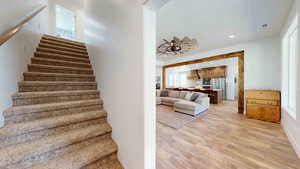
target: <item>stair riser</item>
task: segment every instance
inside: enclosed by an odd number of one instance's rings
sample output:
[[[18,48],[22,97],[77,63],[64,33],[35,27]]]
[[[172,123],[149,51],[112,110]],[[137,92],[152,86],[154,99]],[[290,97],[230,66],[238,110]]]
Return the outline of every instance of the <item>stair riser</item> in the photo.
[[[68,61],[82,63],[90,63],[90,61],[88,59],[80,58],[73,57],[73,58],[58,56],[59,55],[45,54],[35,53],[35,57],[50,59],[55,59],[57,60]]]
[[[43,44],[47,44],[51,45],[64,47],[73,49],[78,50],[88,51],[86,49],[86,47],[81,47],[74,45],[70,45],[65,43],[57,42],[49,40],[45,40],[43,39],[39,42]]]
[[[46,60],[32,59],[32,63],[35,64],[47,65],[54,66],[64,66],[68,67],[81,68],[92,68],[92,66],[88,64],[86,64],[72,63],[66,62],[52,61]]]
[[[38,53],[39,52],[43,52],[55,54],[65,55],[67,56],[81,58],[88,58],[88,56],[84,54],[72,52],[61,50],[51,50],[51,48],[37,48]]]
[[[87,82],[93,82],[95,81],[95,77],[70,77],[54,76],[44,76],[24,75],[24,80],[27,81],[66,81]]]
[[[58,127],[49,129],[42,130],[34,132],[31,132],[20,135],[9,137],[1,137],[0,135],[0,148],[4,148],[5,147],[10,146],[21,143],[36,140],[45,137],[59,134],[63,132],[67,132],[69,131],[87,127],[88,126],[98,124],[102,124],[106,122],[106,116],[105,118],[101,118],[90,120],[79,122],[71,124]]]
[[[75,74],[86,74],[91,75],[93,74],[93,70],[92,69],[86,70],[88,69],[84,70],[78,70],[63,68],[58,68],[44,67],[32,65],[29,65],[28,68],[29,72],[35,72],[52,73],[58,73]]]
[[[103,107],[102,104],[95,104],[97,105],[81,106],[77,106],[79,107],[73,106],[68,108],[53,110],[36,112],[32,113],[15,115],[13,116],[5,117],[5,123],[8,124],[16,123],[20,123],[28,121],[36,120],[53,117],[58,116],[74,114],[100,110],[104,108]]]
[[[115,153],[113,154],[112,154],[109,156],[103,159],[99,159],[99,160],[84,167],[80,168],[81,169],[102,169],[100,168],[104,166],[108,166],[112,167],[111,164],[112,160],[113,161],[119,160],[117,158],[117,154]],[[119,166],[113,166],[114,168],[112,169],[123,169],[121,165],[117,165]]]
[[[94,99],[98,99],[100,98],[99,93],[95,94],[91,94],[73,95],[69,95],[63,96],[65,95],[59,96],[52,96],[44,97],[26,98],[13,98],[13,106],[20,106],[37,104],[52,103],[64,102],[69,101],[86,100]]]
[[[95,90],[97,89],[97,85],[96,84],[92,85],[71,85],[71,84],[66,85],[62,84],[64,85],[58,85],[40,86],[19,86],[19,92],[31,92],[48,91],[64,91],[81,90]]]
[[[88,55],[87,51],[85,50],[76,49],[67,47],[60,46],[58,45],[54,45],[41,43],[40,42],[39,47],[46,48],[48,48],[58,50],[72,52],[80,54]]]
[[[60,43],[63,43],[76,46],[85,48],[85,45],[80,43],[76,43],[75,41],[75,43],[73,42],[62,40],[57,38],[49,37],[42,37],[42,40],[46,40]]]
[[[58,157],[66,153],[70,153],[70,152],[78,150],[83,148],[89,145],[97,143],[105,139],[111,138],[111,133],[108,133],[108,134],[92,138],[84,140],[80,142],[75,143],[60,149],[58,149],[44,153],[34,157],[18,163],[12,164],[14,165],[9,165],[9,169],[27,169],[33,165],[39,163],[44,163],[56,157]]]

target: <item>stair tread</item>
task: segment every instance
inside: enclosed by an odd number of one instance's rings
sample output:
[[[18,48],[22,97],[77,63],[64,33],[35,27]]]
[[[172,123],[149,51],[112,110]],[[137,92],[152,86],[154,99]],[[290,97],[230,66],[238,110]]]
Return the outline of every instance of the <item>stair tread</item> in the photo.
[[[48,65],[34,64],[29,64],[29,66],[34,66],[48,68],[64,69],[71,70],[84,70],[82,71],[87,70],[85,71],[89,70],[93,70],[90,68],[78,68],[63,66],[58,66]]]
[[[41,38],[49,39],[53,39],[61,41],[73,43],[77,45],[84,46],[85,46],[85,43],[80,42],[67,39],[54,36],[46,34]]]
[[[45,129],[54,128],[64,125],[66,125],[78,122],[90,120],[100,118],[106,117],[107,113],[104,111],[93,111],[86,113],[82,113],[67,115],[58,116],[42,119],[30,121],[27,121],[23,123],[11,124],[7,125],[1,129],[0,130],[0,136],[3,137],[10,137],[27,133],[41,130]]]
[[[45,43],[41,43],[40,42],[39,47],[48,48],[54,49],[57,50],[61,50],[65,51],[78,53],[87,55],[88,54],[86,50],[85,49],[83,50],[79,49],[75,49],[62,46],[49,44]]]
[[[66,43],[55,41],[53,41],[45,39],[41,39],[41,41],[39,42],[43,43],[57,45],[61,45],[67,47],[79,49],[86,50],[86,47],[84,46],[73,45]]]
[[[23,97],[27,97],[31,98],[36,97],[45,97],[49,96],[66,95],[77,95],[84,94],[97,93],[100,91],[98,90],[76,90],[72,91],[54,91],[38,92],[18,92],[12,95],[13,98]]]
[[[59,109],[67,108],[71,106],[81,106],[90,105],[103,104],[103,100],[101,99],[93,99],[89,100],[86,100],[72,101],[57,103],[50,103],[40,104],[21,106],[14,106],[9,108],[4,111],[4,115],[5,117],[9,116],[22,114],[29,113],[33,113],[43,111],[47,111]]]
[[[44,58],[36,57],[32,57],[33,60],[47,61],[51,62],[55,62],[68,63],[76,64],[80,65],[84,65],[91,66],[91,64],[87,63],[76,62],[70,61],[61,60],[55,59]]]
[[[61,134],[49,136],[30,142],[20,144],[4,148],[0,150],[0,166],[4,166],[15,163],[22,160],[31,158],[32,156],[36,156],[47,152],[73,144],[80,141],[106,134],[111,132],[111,128],[107,122],[103,124],[93,125],[88,127],[75,130],[66,132],[62,132]]]
[[[80,82],[64,81],[22,81],[18,83],[19,85],[26,86],[42,86],[59,85],[75,85],[79,86],[90,85],[97,85],[97,82]]]
[[[85,61],[89,61],[89,58],[88,57],[84,58],[86,57],[74,57],[66,55],[53,53],[46,52],[42,52],[38,51],[34,53],[38,54],[36,55],[47,55],[52,56],[50,55],[55,56],[57,56],[63,58],[78,60]],[[58,60],[57,58],[56,60]]]
[[[95,77],[94,75],[86,74],[76,74],[60,73],[55,73],[39,72],[25,72],[22,74],[27,75],[36,75],[51,76],[61,76],[76,77]]]
[[[117,147],[113,140],[109,138],[110,139],[105,139],[100,142],[90,145],[82,149],[76,150],[72,152],[67,153],[53,159],[45,163],[34,166],[27,169],[80,169],[83,167],[100,159],[102,159],[114,153],[116,153],[117,149]]]
[[[54,52],[58,52],[63,53],[68,55],[72,55],[73,57],[73,55],[78,56],[84,58],[88,58],[88,55],[86,54],[74,52],[62,50],[52,49],[54,48],[43,47],[39,47],[38,46],[37,51],[47,51],[49,54],[49,51]]]

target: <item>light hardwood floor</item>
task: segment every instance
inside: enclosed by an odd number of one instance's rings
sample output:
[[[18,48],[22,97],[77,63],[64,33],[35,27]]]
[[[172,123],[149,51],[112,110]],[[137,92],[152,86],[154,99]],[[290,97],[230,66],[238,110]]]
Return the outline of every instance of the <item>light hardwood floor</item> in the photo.
[[[205,115],[195,120],[178,130],[173,129],[160,123],[157,123],[157,169],[300,169],[300,161],[293,149],[279,123],[278,124],[249,119],[237,114],[237,103],[233,102],[223,102],[225,103],[217,106],[212,105],[209,112]],[[156,111],[171,111],[172,107],[162,106],[158,106]]]

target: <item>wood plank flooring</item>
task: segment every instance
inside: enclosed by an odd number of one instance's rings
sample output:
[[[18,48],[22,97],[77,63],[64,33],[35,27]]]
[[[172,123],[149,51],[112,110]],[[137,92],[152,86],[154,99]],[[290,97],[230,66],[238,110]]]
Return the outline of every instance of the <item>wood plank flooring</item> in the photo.
[[[207,114],[195,120],[178,130],[173,129],[160,123],[157,123],[157,169],[300,169],[300,161],[293,149],[279,123],[278,124],[249,119],[241,115],[237,114],[237,103],[227,101],[216,106],[212,105]],[[172,107],[164,106],[158,106],[156,111],[172,111]]]

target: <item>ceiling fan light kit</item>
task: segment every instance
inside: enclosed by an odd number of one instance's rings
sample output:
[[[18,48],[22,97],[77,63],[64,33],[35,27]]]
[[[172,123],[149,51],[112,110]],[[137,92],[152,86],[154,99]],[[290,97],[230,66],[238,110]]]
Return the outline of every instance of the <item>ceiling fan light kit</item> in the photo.
[[[196,48],[198,47],[198,43],[196,39],[191,39],[188,37],[184,37],[182,40],[177,37],[175,37],[170,41],[163,39],[163,43],[162,44],[158,46],[157,51],[158,55],[177,55],[184,54],[191,51]]]

